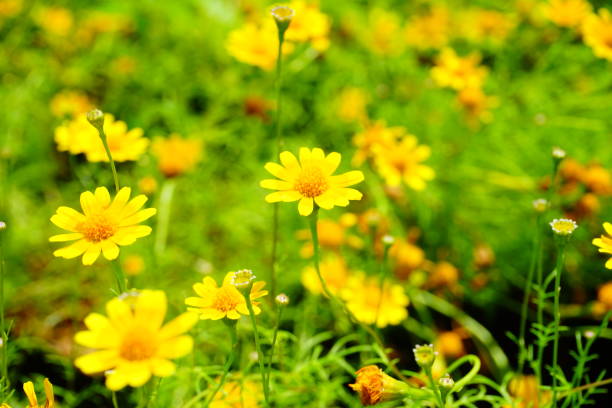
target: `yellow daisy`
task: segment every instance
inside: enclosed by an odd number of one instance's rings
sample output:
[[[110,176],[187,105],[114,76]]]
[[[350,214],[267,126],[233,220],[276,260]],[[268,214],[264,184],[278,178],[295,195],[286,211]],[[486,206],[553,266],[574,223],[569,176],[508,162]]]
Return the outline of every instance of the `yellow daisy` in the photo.
[[[49,380],[46,377],[44,380],[44,389],[46,397],[46,401],[44,406],[37,405],[38,403],[33,383],[29,381],[23,384],[23,390],[27,397],[29,403],[28,408],[55,408],[55,402],[54,398],[53,387]],[[7,405],[2,405],[2,407],[10,407]]]
[[[415,136],[411,135],[406,135],[391,145],[385,146],[377,144],[374,148],[374,162],[377,169],[380,174],[389,186],[398,186],[403,182],[412,189],[419,191],[424,189],[427,181],[432,180],[435,176],[434,170],[427,166],[420,163],[429,157],[431,153],[430,147],[423,145],[419,145]]]
[[[267,179],[260,182],[261,187],[279,191],[271,193],[266,196],[266,201],[271,203],[276,202],[291,202],[299,200],[298,211],[303,216],[311,215],[315,204],[319,207],[329,210],[335,206],[347,206],[350,200],[358,200],[362,199],[362,193],[354,189],[346,187],[362,182],[364,178],[362,171],[350,171],[336,176],[332,175],[339,165],[341,160],[341,154],[333,152],[326,156],[321,148],[310,149],[302,147],[299,152],[299,160],[291,153],[287,151],[280,153],[280,160],[282,165],[270,162],[265,165],[266,170],[279,179]]]
[[[441,87],[447,87],[458,90],[468,87],[480,87],[484,81],[487,75],[487,70],[479,65],[481,58],[479,54],[473,53],[464,57],[459,57],[452,48],[444,48],[441,52],[436,61],[436,65],[431,70],[431,75],[435,83]]]
[[[168,178],[178,176],[193,169],[197,164],[201,157],[202,145],[201,140],[195,139],[189,139],[183,138],[177,134],[171,134],[169,138],[159,138],[155,140],[152,145],[152,153],[158,160],[158,165],[161,172]]]
[[[400,126],[394,127],[387,127],[386,122],[382,120],[370,122],[366,125],[362,131],[354,135],[352,140],[353,144],[357,147],[357,151],[353,157],[352,164],[356,166],[360,166],[366,160],[374,156],[374,151],[377,146],[387,147],[392,146],[397,139],[406,133],[406,129]]]
[[[602,235],[598,238],[593,239],[592,243],[599,248],[599,252],[608,254],[612,254],[612,223],[608,222],[604,222],[603,226],[608,236]],[[612,269],[612,255],[605,265],[606,269]]]
[[[548,4],[543,5],[543,12],[548,19],[560,27],[577,27],[581,25],[584,20],[591,12],[592,8],[589,2],[585,0],[549,0]]]
[[[343,258],[337,255],[330,255],[323,259],[320,265],[321,274],[329,290],[333,295],[337,295],[345,286],[350,275],[350,272]],[[308,291],[314,294],[319,295],[324,293],[317,273],[314,267],[309,266],[303,269],[301,276],[301,282]]]
[[[77,241],[70,245],[55,251],[54,256],[69,259],[83,255],[82,261],[84,265],[90,265],[94,263],[102,252],[105,258],[109,260],[117,259],[119,252],[119,246],[131,245],[136,239],[149,235],[152,229],[148,226],[138,224],[156,214],[156,209],[152,208],[141,210],[148,198],[144,195],[140,195],[129,201],[131,189],[127,187],[122,188],[112,202],[108,190],[104,187],[98,187],[94,193],[87,191],[81,194],[80,201],[83,214],[69,207],[62,206],[57,209],[56,214],[51,217],[51,221],[60,228],[70,231],[70,233],[55,235],[48,239],[52,242]]]
[[[315,49],[319,51],[325,51],[329,46],[329,40],[330,22],[329,17],[319,10],[319,6],[315,3],[308,3],[302,0],[294,0],[288,6],[296,12],[285,34],[285,39],[290,41],[301,42],[310,42]]]
[[[367,324],[376,324],[377,327],[382,328],[388,325],[395,325],[399,324],[408,317],[407,307],[409,304],[409,300],[403,289],[400,285],[386,282],[382,291],[378,277],[367,277],[362,274],[357,274],[348,279],[346,286],[340,293],[341,298],[345,300],[347,309],[354,315],[357,320]]]
[[[612,18],[609,10],[601,8],[598,14],[592,14],[585,18],[582,29],[584,42],[593,49],[594,54],[598,57],[612,61]]]
[[[228,53],[241,62],[259,67],[266,70],[270,70],[276,65],[278,41],[276,29],[270,20],[270,24],[258,25],[252,23],[248,23],[241,27],[232,31],[227,39],[226,46]],[[284,47],[286,54],[288,47]]]
[[[97,351],[81,356],[75,360],[75,365],[86,374],[106,372],[106,386],[112,390],[119,390],[126,386],[139,387],[145,384],[151,376],[168,377],[176,371],[176,365],[169,360],[181,357],[191,352],[193,345],[193,339],[184,333],[191,329],[197,321],[197,315],[190,313],[183,313],[163,326],[167,308],[167,300],[164,291],[144,290],[133,296],[112,299],[106,305],[107,316],[96,313],[89,314],[84,320],[87,330],[78,332],[75,336],[76,343]]]
[[[427,14],[414,16],[408,21],[404,31],[404,36],[406,43],[410,46],[420,50],[433,49],[438,49],[447,45],[450,39],[450,35],[451,17],[447,6],[434,6]]]
[[[81,114],[75,119],[55,129],[55,140],[59,151],[67,151],[73,155],[84,153],[90,162],[109,161],[97,130],[87,121],[86,114]],[[104,129],[109,147],[114,161],[118,162],[138,160],[146,151],[149,143],[148,139],[143,137],[143,130],[139,128],[128,130],[126,122],[116,121],[112,115],[105,113],[104,124]]]
[[[260,384],[252,380],[236,378],[235,380],[227,382],[224,384],[221,391],[217,393],[214,399],[209,406],[211,408],[258,408],[262,393]]]
[[[233,320],[237,320],[243,315],[248,315],[249,313],[244,296],[232,282],[235,272],[228,272],[225,277],[221,286],[219,288],[214,279],[208,276],[204,278],[202,282],[194,284],[193,288],[198,297],[190,297],[185,300],[186,305],[190,306],[188,310],[198,313],[201,319],[205,319],[218,320],[226,317]],[[259,302],[254,300],[269,294],[267,290],[262,290],[266,282],[255,282],[252,286],[250,296],[255,314],[260,314]]]
[[[50,102],[50,107],[52,114],[58,117],[69,116],[75,116],[86,113],[94,108],[94,107],[87,95],[81,92],[72,90],[63,90],[55,95]]]

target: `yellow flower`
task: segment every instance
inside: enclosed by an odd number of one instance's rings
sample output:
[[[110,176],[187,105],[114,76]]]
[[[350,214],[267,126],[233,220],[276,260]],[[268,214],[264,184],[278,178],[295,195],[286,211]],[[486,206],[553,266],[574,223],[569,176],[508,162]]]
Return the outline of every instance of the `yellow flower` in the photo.
[[[229,36],[226,43],[226,48],[229,54],[241,62],[259,67],[266,70],[270,70],[275,66],[277,57],[278,38],[275,27],[270,20],[270,24],[259,25],[252,23],[248,23],[241,27],[230,32]]]
[[[153,194],[157,189],[157,182],[155,178],[150,176],[145,176],[138,181],[138,187],[142,193],[149,195]]]
[[[375,54],[383,56],[390,56],[399,54],[403,48],[402,37],[400,33],[400,21],[397,14],[379,8],[375,8],[370,11],[368,18],[368,27],[366,28],[364,41],[367,47]]]
[[[347,206],[350,200],[358,200],[362,199],[362,193],[354,189],[346,187],[362,182],[364,178],[362,171],[352,171],[338,175],[332,175],[339,165],[341,160],[341,154],[333,152],[326,156],[321,148],[310,149],[302,147],[299,152],[299,162],[293,154],[287,151],[280,153],[280,160],[282,165],[270,162],[265,165],[266,170],[281,180],[267,179],[260,183],[261,187],[280,191],[271,193],[266,196],[266,201],[271,203],[280,201],[287,202],[299,201],[298,210],[303,217],[311,214],[315,204],[324,209],[330,209],[336,206]]]
[[[400,137],[406,134],[406,129],[402,127],[386,127],[386,121],[375,121],[366,125],[362,131],[354,135],[352,140],[353,144],[357,147],[357,151],[353,157],[352,164],[356,166],[360,165],[366,160],[373,157],[375,149],[379,146],[383,148],[393,146],[394,142]]]
[[[357,376],[355,384],[348,384],[352,389],[357,392],[363,405],[368,406],[375,405],[381,402],[390,401],[404,398],[409,385],[405,383],[397,380],[384,373],[380,368],[374,365],[361,367],[356,373]]]
[[[67,36],[72,28],[74,21],[73,15],[70,10],[60,7],[46,7],[37,11],[34,16],[36,23],[44,29],[48,33],[59,37],[63,37]]]
[[[519,375],[511,380],[508,385],[508,389],[512,397],[514,402],[518,402],[518,404],[513,404],[512,407],[521,408],[537,408],[547,406],[551,399],[550,391],[546,390],[541,390],[539,382],[536,376],[530,375]],[[510,408],[509,404],[508,406],[504,406],[504,408]],[[538,402],[538,395],[540,395],[540,399]]]
[[[60,228],[70,231],[70,233],[51,236],[49,240],[53,242],[77,241],[68,246],[55,251],[54,256],[69,259],[83,255],[82,261],[84,265],[92,265],[102,252],[105,258],[109,260],[117,259],[119,252],[119,246],[131,245],[136,239],[149,235],[151,231],[150,227],[138,224],[156,214],[156,209],[152,208],[140,210],[147,200],[147,196],[141,195],[129,200],[131,189],[127,187],[121,189],[112,202],[108,190],[104,187],[98,187],[94,193],[87,191],[81,194],[80,201],[83,213],[64,206],[58,208],[55,215],[51,216],[51,221]]]
[[[595,238],[592,242],[595,246],[599,247],[599,252],[608,254],[612,255],[612,228],[612,223],[608,222],[604,222],[603,226],[608,236],[602,234],[599,238]],[[612,269],[612,256],[611,256],[606,263],[605,266],[608,269]]]
[[[52,114],[58,117],[62,117],[67,115],[72,117],[84,114],[93,109],[94,107],[86,94],[78,91],[65,90],[56,94],[50,102],[50,107]]]
[[[29,403],[28,408],[43,408],[43,406],[39,406],[33,384],[31,381],[29,381],[23,384],[23,390],[27,397]],[[53,387],[49,380],[46,377],[44,380],[44,389],[46,397],[44,408],[51,408],[55,407],[55,402],[54,398]]]
[[[515,26],[515,22],[510,16],[503,13],[492,10],[478,9],[473,9],[465,12],[457,18],[461,22],[460,29],[463,36],[469,40],[476,42],[488,42],[498,44],[505,40]]]
[[[405,279],[410,275],[412,271],[420,267],[425,260],[425,253],[422,249],[405,239],[397,239],[389,251],[389,255],[395,262],[394,274],[401,279]]]
[[[451,21],[448,9],[444,6],[435,6],[426,14],[412,17],[408,22],[404,30],[404,36],[406,43],[410,46],[420,50],[437,49],[444,47],[449,42],[450,32],[449,28]]]
[[[210,408],[259,408],[260,395],[262,394],[261,387],[254,381],[246,379],[237,379],[232,381],[226,382],[223,386],[221,391],[217,393],[214,399],[210,404]]]
[[[612,177],[610,171],[596,163],[590,163],[580,175],[581,180],[589,190],[596,194],[603,195],[603,196],[612,195]]]
[[[579,27],[591,12],[592,8],[589,2],[585,0],[549,0],[547,4],[543,5],[543,12],[546,17],[547,18],[557,25],[563,27]]]
[[[429,167],[420,163],[429,157],[431,153],[430,147],[423,145],[419,145],[415,136],[409,134],[404,136],[399,140],[388,146],[376,145],[374,148],[375,155],[374,160],[377,170],[389,186],[397,186],[403,182],[411,188],[418,191],[424,189],[427,181],[432,180],[435,176],[435,172]]]
[[[604,305],[606,310],[612,310],[612,282],[608,282],[598,287],[598,302]]]
[[[479,121],[485,123],[492,121],[492,115],[489,109],[498,105],[498,101],[496,97],[487,96],[480,87],[467,87],[460,90],[457,95],[457,100],[459,104],[463,109],[466,114],[467,118],[470,123],[476,123]]]
[[[323,277],[328,288],[333,295],[337,295],[345,286],[350,275],[350,273],[343,258],[337,255],[330,255],[323,259],[320,265],[320,270]],[[307,290],[314,294],[319,295],[324,293],[318,276],[314,267],[309,266],[303,269],[301,277],[301,282]]]
[[[448,331],[442,332],[437,335],[435,349],[439,351],[443,355],[447,357],[454,358],[458,358],[466,353],[465,348],[463,344],[463,337],[461,333],[457,330]]]
[[[558,235],[564,236],[568,236],[572,234],[576,229],[578,227],[577,223],[573,220],[569,219],[553,219],[549,224],[554,233]]]
[[[108,161],[105,149],[96,129],[87,121],[86,114],[82,114],[75,119],[55,129],[55,139],[59,151],[67,151],[72,154],[84,153],[90,162]],[[122,121],[115,121],[113,116],[105,113],[104,129],[109,147],[113,156],[113,160],[119,162],[137,160],[144,154],[150,141],[143,137],[143,129],[137,128],[128,131],[126,123]]]
[[[138,275],[142,273],[145,267],[145,261],[141,256],[137,255],[130,255],[126,257],[122,263],[122,266],[124,270],[126,275],[130,276],[134,276]]]
[[[400,285],[386,282],[382,291],[380,285],[380,279],[377,277],[367,277],[361,273],[350,277],[344,289],[340,293],[341,298],[345,300],[347,308],[353,314],[357,320],[367,324],[376,324],[377,327],[382,328],[388,325],[395,325],[399,324],[408,317],[407,307],[409,303],[409,299]]]
[[[78,332],[75,336],[76,343],[97,351],[78,357],[75,361],[75,365],[86,374],[106,372],[106,386],[112,390],[119,390],[126,386],[139,387],[145,384],[152,376],[167,377],[175,373],[176,367],[170,360],[181,357],[191,352],[193,345],[192,337],[183,334],[191,329],[197,321],[197,315],[190,313],[183,313],[163,326],[167,310],[167,300],[164,291],[143,290],[134,296],[114,298],[106,304],[107,316],[96,313],[89,314],[84,321],[87,330]]]
[[[190,306],[188,310],[199,314],[201,319],[206,319],[217,320],[227,317],[228,319],[237,320],[243,315],[248,315],[249,313],[244,296],[232,282],[234,277],[234,272],[228,272],[225,277],[221,286],[219,288],[214,279],[208,276],[203,278],[203,282],[194,284],[193,288],[198,297],[190,297],[185,300],[186,305]],[[260,314],[259,302],[255,300],[268,294],[268,291],[262,289],[266,282],[255,282],[251,288],[250,296],[255,314]]]
[[[295,13],[285,34],[285,39],[290,41],[301,42],[310,42],[315,49],[319,51],[325,51],[329,46],[329,39],[330,21],[328,17],[320,11],[318,5],[313,3],[309,3],[301,0],[294,0],[288,6],[295,11]]]
[[[12,17],[18,14],[22,10],[23,4],[23,0],[0,0],[0,17]]]
[[[599,57],[612,61],[612,18],[609,10],[601,8],[598,14],[592,14],[585,18],[582,29],[584,42],[593,49],[594,54]]]
[[[186,172],[193,170],[201,157],[202,144],[201,140],[181,138],[178,134],[171,134],[169,138],[165,139],[159,138],[154,141],[152,145],[152,154],[157,157],[160,170],[167,178],[178,176]]]
[[[481,58],[479,54],[473,53],[465,57],[459,57],[452,48],[444,48],[441,52],[436,61],[436,66],[431,69],[431,74],[433,79],[436,84],[442,87],[447,87],[458,90],[468,87],[480,87],[484,81],[487,75],[487,70],[479,65]]]
[[[362,89],[355,87],[349,87],[343,89],[340,93],[337,100],[337,114],[340,119],[346,122],[365,122],[367,119],[366,105],[367,107],[368,98],[366,94]]]

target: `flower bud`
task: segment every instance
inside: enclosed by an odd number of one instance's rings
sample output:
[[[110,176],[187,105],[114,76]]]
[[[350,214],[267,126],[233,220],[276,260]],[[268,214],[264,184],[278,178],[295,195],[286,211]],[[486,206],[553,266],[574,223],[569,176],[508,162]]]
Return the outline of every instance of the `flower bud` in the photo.
[[[247,269],[243,269],[238,271],[233,274],[231,282],[234,286],[240,290],[243,290],[249,288],[256,277],[251,270]]]
[[[578,226],[576,222],[570,219],[555,219],[549,223],[553,231],[556,235],[567,236],[571,235],[575,230]]]
[[[93,109],[86,114],[87,119],[91,125],[100,131],[103,131],[104,119],[104,114],[101,110],[97,109]]]
[[[381,402],[399,400],[408,397],[415,399],[426,398],[428,395],[426,391],[413,387],[386,374],[378,367],[374,365],[370,365],[359,369],[356,373],[356,384],[348,384],[352,389],[357,392],[363,405],[368,406],[375,405]]]
[[[277,295],[275,299],[275,301],[278,305],[283,306],[285,306],[289,304],[289,298],[286,294],[282,293],[278,295]]]
[[[546,199],[542,198],[533,201],[532,204],[533,208],[536,212],[541,213],[545,212],[548,208],[549,207],[549,203]]]
[[[448,390],[449,390],[453,387],[455,383],[448,373],[438,379],[438,385],[442,388]]]
[[[390,246],[394,244],[395,243],[395,239],[393,236],[389,235],[385,235],[382,237],[382,241],[385,246]]]
[[[566,156],[566,152],[562,149],[559,147],[553,147],[552,152],[552,156],[554,160],[558,160],[559,161],[565,158]]]
[[[5,227],[7,227],[5,222],[4,221],[0,221],[0,230],[3,230],[7,228]]]
[[[280,5],[272,8],[271,13],[276,23],[278,30],[279,38],[283,38],[285,32],[289,26],[296,12],[291,8],[287,6]]]
[[[427,345],[419,345],[415,346],[413,350],[416,362],[422,368],[431,368],[436,358],[437,352],[435,352],[432,344]]]

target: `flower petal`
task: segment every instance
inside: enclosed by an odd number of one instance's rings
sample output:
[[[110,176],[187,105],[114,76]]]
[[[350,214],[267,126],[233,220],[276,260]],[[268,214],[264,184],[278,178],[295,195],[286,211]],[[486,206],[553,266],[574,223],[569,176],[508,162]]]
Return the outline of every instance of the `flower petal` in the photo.
[[[293,188],[293,184],[289,182],[275,179],[265,179],[260,182],[260,186],[263,188],[277,190],[290,190]]]
[[[95,191],[94,195],[97,202],[101,207],[106,208],[110,205],[111,200],[110,195],[106,187],[98,187]]]
[[[60,234],[52,236],[49,239],[50,242],[62,242],[75,240],[80,239],[84,236],[80,233],[69,233],[67,234]]]
[[[183,313],[166,324],[160,330],[158,335],[160,340],[165,340],[182,334],[188,331],[197,323],[198,319],[198,315],[194,313]]]
[[[75,258],[79,256],[85,252],[92,244],[88,241],[82,239],[66,247],[57,250],[53,252],[53,255],[57,257],[61,257],[66,259],[70,259]]]
[[[98,258],[101,252],[101,244],[97,243],[92,243],[86,250],[84,254],[83,253],[82,261],[83,265],[92,265]]]
[[[355,170],[339,175],[330,177],[330,181],[333,186],[338,187],[345,187],[359,183],[364,180],[364,176],[362,172],[357,170]]]
[[[268,194],[265,198],[266,202],[272,203],[277,202],[291,202],[296,201],[302,198],[302,194],[297,191],[293,190],[289,190],[287,191],[279,191]]]
[[[302,197],[299,202],[298,207],[298,211],[300,215],[304,216],[308,216],[312,213],[313,209],[313,198],[309,197]]]
[[[116,243],[115,243],[111,240],[106,240],[101,243],[101,247],[104,257],[108,260],[113,260],[117,258],[119,254],[119,248]]]
[[[111,350],[104,350],[91,353],[78,357],[74,363],[84,374],[92,374],[102,372],[114,368],[119,362],[118,352],[115,348]]]
[[[193,339],[187,335],[182,335],[162,342],[159,346],[157,354],[158,356],[171,359],[178,358],[190,353],[193,347]]]

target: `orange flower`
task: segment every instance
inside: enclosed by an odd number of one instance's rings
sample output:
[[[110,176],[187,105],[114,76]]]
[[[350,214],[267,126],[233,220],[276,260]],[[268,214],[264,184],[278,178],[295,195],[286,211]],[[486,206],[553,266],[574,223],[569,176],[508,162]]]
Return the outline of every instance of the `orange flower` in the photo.
[[[397,380],[384,373],[380,368],[374,365],[370,365],[362,368],[356,372],[357,378],[355,384],[348,384],[352,389],[358,393],[362,404],[368,406],[377,404],[380,402],[395,400],[405,397],[409,388],[407,384]]]

